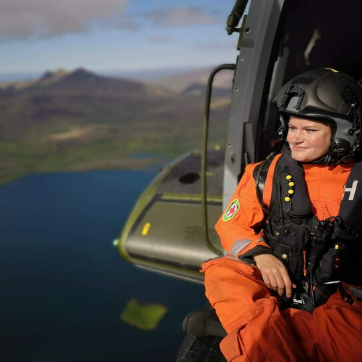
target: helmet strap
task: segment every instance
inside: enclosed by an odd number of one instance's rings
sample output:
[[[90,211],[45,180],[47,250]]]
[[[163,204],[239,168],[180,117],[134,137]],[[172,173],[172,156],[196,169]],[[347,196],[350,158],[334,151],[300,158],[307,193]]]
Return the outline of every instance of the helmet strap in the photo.
[[[279,117],[280,125],[278,129],[279,140],[283,140],[282,141],[286,140],[288,128],[288,122],[285,116],[284,116],[280,113],[279,112]]]

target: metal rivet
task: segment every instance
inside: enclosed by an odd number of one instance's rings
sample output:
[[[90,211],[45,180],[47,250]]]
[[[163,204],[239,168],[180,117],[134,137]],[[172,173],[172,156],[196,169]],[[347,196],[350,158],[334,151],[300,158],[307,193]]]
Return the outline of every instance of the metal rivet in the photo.
[[[240,57],[240,61],[242,62],[246,59],[244,57]]]
[[[282,256],[280,256],[284,259],[287,259],[288,258],[287,254],[282,254]]]
[[[239,87],[238,89],[236,86],[235,91],[239,91]]]
[[[274,233],[278,236],[280,235],[280,232],[278,232]]]
[[[251,31],[251,29],[250,28],[246,28],[245,32],[248,33],[252,32]]]

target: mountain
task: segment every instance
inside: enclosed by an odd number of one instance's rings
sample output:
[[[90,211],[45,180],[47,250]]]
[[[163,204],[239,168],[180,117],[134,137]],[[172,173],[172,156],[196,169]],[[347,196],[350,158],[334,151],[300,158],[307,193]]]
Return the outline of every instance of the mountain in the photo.
[[[69,72],[65,70],[61,69],[58,70],[53,72],[49,71],[47,71],[41,76],[37,82],[37,83],[41,84],[45,86],[58,81],[69,74]]]
[[[141,167],[148,163],[157,161],[157,157],[164,156],[174,157],[190,149],[200,148],[202,136],[202,127],[204,98],[188,94],[178,94],[162,87],[135,81],[102,76],[85,69],[81,68],[71,72],[62,70],[46,72],[37,79],[25,82],[0,84],[0,150],[2,157],[0,161],[0,183],[31,172],[67,170],[74,170],[130,168]],[[211,131],[210,140],[211,145],[223,143],[228,117],[228,104],[219,101],[218,106],[213,105],[212,120],[215,132]],[[145,159],[131,156],[139,153],[154,155],[154,161],[148,155]]]
[[[30,79],[11,82],[6,82],[0,83],[0,90],[11,91],[20,91],[37,85],[39,86],[41,85],[46,86],[52,83],[57,81],[69,73],[62,69],[52,72],[47,70],[43,75],[38,78],[34,78]]]
[[[108,77],[100,76],[85,69],[79,68],[72,72],[70,72],[63,70],[53,71],[55,72],[47,71],[39,78],[22,82],[7,83],[0,85],[0,88],[5,91],[12,92],[38,92],[42,91],[60,93],[72,91],[80,91],[87,94],[94,93],[98,94],[104,92],[108,93],[111,91],[125,93],[135,91],[137,92],[145,86],[140,82],[128,80],[122,80]]]

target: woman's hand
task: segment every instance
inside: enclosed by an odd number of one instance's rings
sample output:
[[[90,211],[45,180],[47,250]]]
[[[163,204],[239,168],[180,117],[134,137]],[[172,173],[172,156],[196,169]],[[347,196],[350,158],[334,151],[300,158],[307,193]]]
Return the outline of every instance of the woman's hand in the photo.
[[[284,292],[285,287],[286,295],[289,299],[292,295],[292,287],[297,287],[291,281],[286,268],[280,260],[273,255],[269,254],[263,254],[261,255],[257,255],[253,257],[262,275],[264,282],[268,288],[278,291],[278,295],[282,296]]]

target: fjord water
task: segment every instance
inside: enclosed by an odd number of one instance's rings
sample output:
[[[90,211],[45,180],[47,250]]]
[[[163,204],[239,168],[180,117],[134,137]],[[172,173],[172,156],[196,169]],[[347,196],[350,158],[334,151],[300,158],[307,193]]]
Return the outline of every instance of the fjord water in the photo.
[[[194,310],[203,308],[205,302],[203,286],[198,285],[141,270],[121,259],[117,249],[112,246],[112,240],[117,237],[138,197],[157,173],[157,169],[148,169],[141,171],[103,171],[93,172],[36,174],[27,176],[0,187],[0,361],[7,362],[33,361],[37,362],[60,361],[161,361],[173,361],[184,336],[181,325],[184,316]],[[161,303],[167,307],[168,311],[155,331],[144,331],[128,325],[121,321],[120,314],[131,297],[142,303]]]

